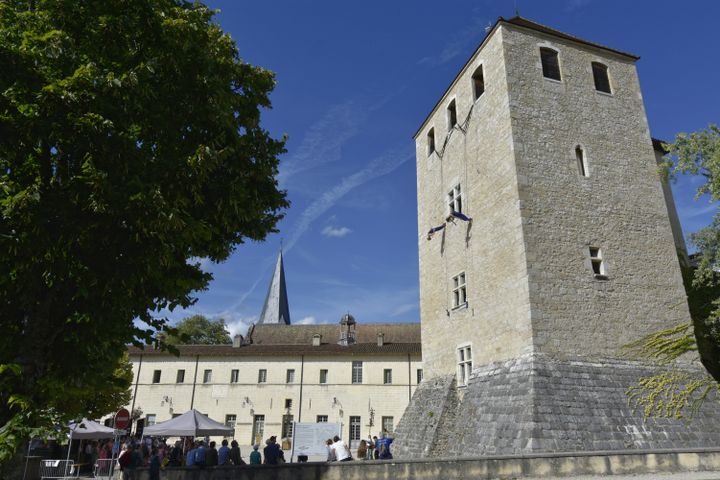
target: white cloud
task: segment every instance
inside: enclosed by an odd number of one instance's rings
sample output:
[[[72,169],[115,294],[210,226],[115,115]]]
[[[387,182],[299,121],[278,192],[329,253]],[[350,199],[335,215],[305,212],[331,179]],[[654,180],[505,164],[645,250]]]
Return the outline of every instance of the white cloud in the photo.
[[[392,317],[396,317],[412,311],[414,310],[418,310],[419,306],[420,305],[416,302],[412,303],[407,303],[397,306],[390,315]]]
[[[486,32],[486,27],[492,27],[492,22],[487,21],[485,16],[476,16],[471,19],[470,25],[458,30],[444,46],[442,51],[437,55],[424,57],[416,63],[432,67],[436,67],[447,63],[462,54],[469,54],[470,48],[479,46],[481,40]]]
[[[322,234],[327,237],[340,238],[345,236],[352,232],[352,230],[346,227],[333,227],[328,225],[322,230]]]
[[[306,316],[298,321],[293,323],[297,325],[307,325],[316,324],[318,323],[315,317],[313,316]]]

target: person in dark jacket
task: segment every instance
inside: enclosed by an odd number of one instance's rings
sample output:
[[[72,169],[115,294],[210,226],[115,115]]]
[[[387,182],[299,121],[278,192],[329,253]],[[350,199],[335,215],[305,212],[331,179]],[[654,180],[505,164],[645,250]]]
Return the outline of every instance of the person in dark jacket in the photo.
[[[241,452],[237,441],[233,440],[231,443],[231,447],[229,455],[229,459],[233,465],[241,465],[245,463],[241,457]]]
[[[266,446],[263,452],[264,460],[264,464],[277,465],[282,454],[279,446],[276,441],[276,436],[271,436],[266,442]]]
[[[157,448],[152,448],[150,457],[149,468],[149,472],[150,480],[160,480],[160,461],[158,453]]]
[[[211,441],[208,448],[206,452],[206,457],[205,466],[218,466],[218,452],[215,447],[217,442]]]

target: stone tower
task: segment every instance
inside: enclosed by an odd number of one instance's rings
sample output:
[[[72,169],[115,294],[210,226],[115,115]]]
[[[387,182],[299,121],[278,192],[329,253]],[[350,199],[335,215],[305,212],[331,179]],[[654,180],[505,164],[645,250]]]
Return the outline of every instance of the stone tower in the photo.
[[[625,389],[654,366],[624,358],[621,347],[649,333],[690,321],[673,235],[636,72],[637,56],[585,41],[516,16],[509,20],[499,19],[416,132],[421,325],[425,378],[398,427],[398,458],[405,457],[556,451],[703,446],[719,440],[720,422],[707,426],[688,441],[688,426],[669,420],[646,422],[628,409]]]

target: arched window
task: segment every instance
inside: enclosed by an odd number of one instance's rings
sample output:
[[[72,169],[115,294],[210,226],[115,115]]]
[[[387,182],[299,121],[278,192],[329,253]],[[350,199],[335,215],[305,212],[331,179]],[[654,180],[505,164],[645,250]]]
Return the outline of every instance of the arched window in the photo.
[[[584,177],[589,177],[589,170],[588,166],[587,159],[583,150],[580,146],[577,146],[575,150],[577,163],[580,175]]]
[[[558,52],[552,49],[544,47],[540,47],[540,53],[543,73],[543,77],[560,81],[561,80],[561,76],[559,64],[559,57]]]
[[[427,136],[427,155],[429,156],[433,153],[435,152],[435,139],[434,128],[431,128],[428,133]]]
[[[472,76],[473,98],[476,101],[484,92],[485,88],[484,79],[483,67],[481,64],[475,71]]]
[[[592,62],[592,68],[595,87],[596,90],[602,92],[607,93],[611,93],[611,89],[610,84],[608,73],[608,67],[605,65],[598,62]]]

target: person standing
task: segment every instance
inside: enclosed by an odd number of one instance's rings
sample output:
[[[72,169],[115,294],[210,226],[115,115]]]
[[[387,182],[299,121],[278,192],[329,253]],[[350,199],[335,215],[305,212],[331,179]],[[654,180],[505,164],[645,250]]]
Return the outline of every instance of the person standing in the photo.
[[[185,465],[188,466],[195,466],[195,462],[197,449],[197,445],[193,443],[190,448],[186,455],[185,461]]]
[[[392,454],[390,450],[390,445],[393,441],[393,438],[386,432],[388,431],[383,431],[379,440],[379,446],[380,450],[379,459],[391,459],[393,458]]]
[[[181,466],[182,462],[182,456],[181,441],[177,440],[174,445],[169,455],[169,466],[174,467]]]
[[[352,461],[352,456],[349,447],[336,435],[333,439],[334,442],[331,447],[334,450],[336,459],[338,461]]]
[[[380,448],[379,441],[377,436],[373,436],[374,451],[373,452],[374,458],[376,461],[379,457],[379,452]]]
[[[327,455],[327,461],[329,462],[336,461],[335,452],[333,448],[332,447],[333,443],[333,439],[327,439],[326,441]]]
[[[271,436],[266,442],[266,446],[263,453],[264,455],[264,464],[277,465],[280,461],[281,456],[282,456],[280,448],[276,441],[276,436]]]
[[[224,465],[229,463],[230,448],[228,446],[228,442],[226,439],[222,439],[221,447],[218,450],[218,465]]]
[[[149,480],[160,480],[160,464],[161,466],[160,459],[158,450],[156,447],[152,447],[151,454],[149,464]]]
[[[219,459],[218,452],[215,447],[217,442],[211,441],[208,448],[206,452],[206,456],[205,465],[208,466],[217,466]]]
[[[359,446],[357,450],[357,458],[360,460],[365,460],[367,459],[368,449],[367,442],[363,439],[362,441],[361,439]]]
[[[374,457],[374,453],[375,445],[370,435],[368,435],[367,444],[367,455],[366,459],[371,461]]]
[[[261,455],[259,451],[259,446],[260,445],[257,444],[253,445],[253,451],[250,455],[249,459],[251,465],[260,465],[262,462]]]
[[[231,447],[229,455],[229,458],[233,465],[240,465],[245,464],[241,457],[241,452],[237,441],[233,440],[231,443]]]
[[[195,454],[195,465],[203,468],[206,464],[206,458],[207,450],[202,439],[197,442],[198,445]]]

